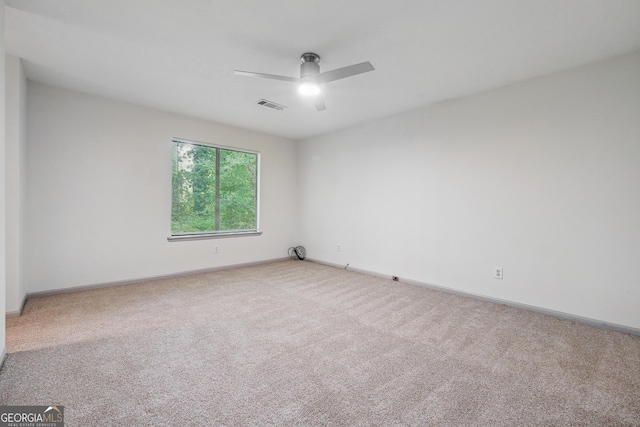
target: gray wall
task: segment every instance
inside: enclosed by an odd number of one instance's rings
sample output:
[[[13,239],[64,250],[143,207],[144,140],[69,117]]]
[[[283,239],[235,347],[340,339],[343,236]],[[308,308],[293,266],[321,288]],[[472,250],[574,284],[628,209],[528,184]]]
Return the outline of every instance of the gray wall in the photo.
[[[10,55],[6,55],[6,67],[5,141],[6,191],[6,309],[8,315],[18,315],[26,295],[26,285],[24,281],[22,264],[25,255],[23,242],[25,233],[25,222],[23,218],[25,212],[26,166],[26,79],[20,58]]]
[[[299,148],[301,240],[311,258],[367,270],[612,323],[640,329],[640,75],[640,52],[536,79],[303,141]],[[504,280],[493,279],[493,268],[504,267]]]
[[[6,233],[5,210],[6,206],[5,193],[5,132],[0,132],[0,306],[6,313]],[[4,2],[0,5],[0,129],[5,129],[5,56],[4,33],[5,22],[4,17],[5,11]],[[6,353],[5,338],[5,317],[3,314],[0,318],[0,364],[3,360]]]
[[[182,272],[286,257],[287,250],[296,240],[296,205],[297,149],[294,141],[141,107],[121,102],[29,82],[28,87],[27,185],[25,278],[29,292],[34,292],[173,274]],[[193,241],[169,242],[171,203],[171,142],[174,137],[252,150],[261,152],[261,188],[260,225],[264,235],[259,236]]]

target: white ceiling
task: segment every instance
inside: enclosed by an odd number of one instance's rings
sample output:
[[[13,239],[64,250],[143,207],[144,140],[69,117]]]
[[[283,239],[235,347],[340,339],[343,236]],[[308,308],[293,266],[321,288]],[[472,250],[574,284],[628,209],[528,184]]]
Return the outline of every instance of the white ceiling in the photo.
[[[299,140],[431,104],[442,100],[464,96],[640,49],[640,0],[218,0],[6,0],[6,52],[23,58],[28,78],[40,82]],[[308,50],[321,55],[321,72],[369,60],[377,71],[330,83],[323,88],[327,111],[317,112],[310,101],[301,97],[292,83],[235,76],[234,69],[299,77],[299,56]],[[289,107],[283,113],[254,104],[261,97]]]

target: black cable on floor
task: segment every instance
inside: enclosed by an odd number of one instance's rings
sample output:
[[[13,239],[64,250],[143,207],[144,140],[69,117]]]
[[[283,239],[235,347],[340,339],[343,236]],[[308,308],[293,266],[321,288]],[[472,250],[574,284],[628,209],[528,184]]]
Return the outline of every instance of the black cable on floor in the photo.
[[[297,247],[293,247],[289,248],[288,253],[290,259],[295,260],[304,260],[306,255],[306,251],[304,247],[302,246],[295,246]]]

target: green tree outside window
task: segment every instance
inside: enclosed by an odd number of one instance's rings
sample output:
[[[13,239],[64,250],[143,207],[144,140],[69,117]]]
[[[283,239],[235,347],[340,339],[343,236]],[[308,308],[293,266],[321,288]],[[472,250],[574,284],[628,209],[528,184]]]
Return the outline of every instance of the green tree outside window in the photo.
[[[171,221],[172,235],[257,230],[258,153],[254,153],[174,140],[173,145],[172,202],[172,216]]]

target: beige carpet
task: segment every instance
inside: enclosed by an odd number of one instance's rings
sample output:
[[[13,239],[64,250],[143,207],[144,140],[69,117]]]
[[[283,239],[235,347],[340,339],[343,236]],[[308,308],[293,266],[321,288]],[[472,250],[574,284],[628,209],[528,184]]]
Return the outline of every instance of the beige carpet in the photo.
[[[591,426],[640,426],[640,338],[521,310],[306,262],[290,261],[245,268],[29,300],[23,317],[7,319],[8,358],[0,374],[0,405],[64,405],[68,426]]]

